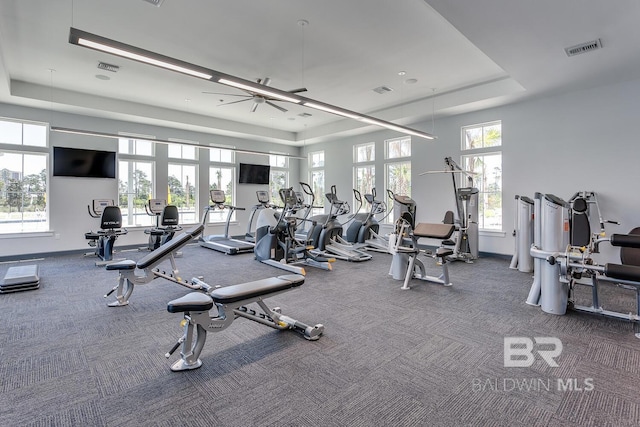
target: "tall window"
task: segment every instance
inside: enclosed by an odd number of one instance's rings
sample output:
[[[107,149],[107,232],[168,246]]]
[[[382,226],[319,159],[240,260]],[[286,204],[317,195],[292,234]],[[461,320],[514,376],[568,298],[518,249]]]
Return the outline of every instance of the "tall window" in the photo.
[[[491,230],[502,230],[502,155],[500,148],[502,144],[501,121],[486,123],[462,127],[462,148],[463,152],[461,166],[465,170],[474,172],[474,186],[479,189],[479,204],[478,225],[480,229]],[[460,185],[467,186],[466,181]]]
[[[235,160],[234,151],[230,150],[216,148],[214,149],[209,149],[209,158],[210,162],[209,173],[209,190],[217,189],[224,191],[226,196],[225,203],[230,205],[234,205],[235,195]],[[228,213],[227,211],[209,211],[208,222],[222,222],[226,221]],[[231,219],[235,221],[235,211]]]
[[[0,233],[15,233],[45,231],[49,230],[49,219],[47,203],[48,149],[48,124],[7,119],[0,119]]]
[[[269,155],[270,163],[270,179],[269,188],[271,201],[276,204],[280,204],[281,202],[279,194],[279,189],[288,187],[289,183],[288,162],[288,157],[280,155]]]
[[[155,219],[146,213],[145,206],[149,199],[154,197],[155,192],[154,175],[154,143],[130,138],[120,138],[118,145],[119,158],[118,173],[118,204],[122,213],[123,225],[132,226],[148,226],[155,225]]]
[[[310,152],[308,156],[309,174],[309,183],[315,196],[314,207],[311,214],[315,215],[324,213],[325,199],[325,185],[324,164],[325,166],[324,157],[324,151]]]
[[[405,137],[385,140],[385,188],[399,195],[411,196],[411,138],[407,136]],[[379,194],[378,200],[386,200],[388,209],[392,208],[388,205],[393,202],[388,199],[386,194]],[[386,219],[387,222],[393,222],[393,218],[389,215]]]
[[[354,188],[358,190],[364,198],[364,194],[369,194],[375,186],[375,142],[369,142],[371,143],[362,144],[354,146]]]
[[[181,224],[192,224],[198,222],[197,201],[197,188],[198,184],[197,179],[198,175],[197,152],[194,147],[177,144],[169,144],[168,183],[169,191],[168,202],[178,207]]]

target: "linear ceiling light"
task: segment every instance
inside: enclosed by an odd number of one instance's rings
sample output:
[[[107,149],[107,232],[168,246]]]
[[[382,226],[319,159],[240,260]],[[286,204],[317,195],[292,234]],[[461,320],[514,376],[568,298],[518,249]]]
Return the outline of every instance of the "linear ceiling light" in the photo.
[[[211,144],[204,145],[197,142],[158,139],[139,137],[123,134],[119,134],[95,131],[70,128],[51,126],[50,130],[55,132],[109,138],[119,139],[126,138],[157,143],[186,145],[196,147],[210,149],[208,148],[223,149],[240,153],[245,153],[249,154],[270,156],[272,153],[254,150],[231,148],[226,146]],[[308,158],[287,154],[278,154],[289,158],[306,160]]]
[[[189,75],[283,101],[300,104],[306,107],[326,112],[408,134],[431,140],[436,138],[431,134],[367,116],[338,107],[275,88],[267,88],[254,82],[192,64],[173,58],[122,43],[71,27],[70,30],[69,43],[85,47],[152,65],[173,71]]]

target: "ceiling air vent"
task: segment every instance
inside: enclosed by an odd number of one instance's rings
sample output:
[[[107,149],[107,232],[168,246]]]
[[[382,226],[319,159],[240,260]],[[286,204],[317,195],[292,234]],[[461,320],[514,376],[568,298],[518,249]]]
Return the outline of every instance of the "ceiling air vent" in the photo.
[[[393,91],[393,89],[389,87],[385,86],[379,86],[381,87],[374,88],[373,91],[379,94],[382,94],[387,93]]]
[[[595,40],[584,43],[570,47],[564,49],[566,53],[569,57],[588,52],[602,48],[602,45],[600,39]]]
[[[312,114],[304,112],[297,115],[304,118],[305,118],[313,116],[312,115]]]
[[[119,66],[102,62],[99,62],[98,66],[96,66],[100,69],[112,72],[118,72],[119,68]]]

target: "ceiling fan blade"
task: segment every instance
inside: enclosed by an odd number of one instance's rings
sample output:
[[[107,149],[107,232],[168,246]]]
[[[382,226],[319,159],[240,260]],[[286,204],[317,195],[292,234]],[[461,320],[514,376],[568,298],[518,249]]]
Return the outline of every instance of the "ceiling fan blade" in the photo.
[[[286,92],[292,93],[296,93],[305,92],[308,90],[305,88],[299,88],[297,89],[289,90]]]
[[[259,103],[254,102],[250,110],[251,113],[255,112],[257,108],[258,104]]]
[[[236,101],[235,101],[219,104],[217,105],[220,106],[225,105],[229,105],[238,103],[248,101],[252,98],[246,98],[248,99],[244,99]]]
[[[204,91],[201,93],[207,94],[211,94],[227,96],[244,97],[252,97],[251,95],[239,94],[220,93],[216,92],[208,92]]]
[[[283,112],[287,112],[288,110],[269,101],[265,101],[265,103]]]

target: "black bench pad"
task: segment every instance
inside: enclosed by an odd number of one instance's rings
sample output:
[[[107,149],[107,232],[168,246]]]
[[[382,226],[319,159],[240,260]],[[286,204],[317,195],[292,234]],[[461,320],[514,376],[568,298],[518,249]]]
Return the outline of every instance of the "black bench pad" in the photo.
[[[136,262],[132,260],[125,260],[118,262],[105,265],[106,269],[107,270],[132,270],[136,268]]]
[[[209,311],[214,305],[212,298],[206,294],[197,292],[192,292],[180,298],[173,300],[168,303],[167,310],[172,313],[197,311]]]
[[[171,253],[176,251],[184,246],[201,233],[204,228],[205,227],[201,224],[193,228],[182,233],[168,242],[162,245],[141,259],[137,263],[137,267],[141,269],[152,267],[160,262]]]
[[[413,232],[414,236],[419,237],[441,239],[448,239],[452,235],[455,228],[454,224],[427,223],[418,223]]]
[[[215,302],[221,304],[227,304],[240,301],[258,297],[300,286],[304,283],[304,276],[300,275],[282,275],[284,276],[275,277],[239,284],[229,286],[216,289],[210,294]]]

